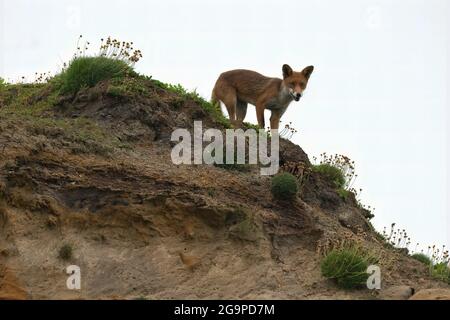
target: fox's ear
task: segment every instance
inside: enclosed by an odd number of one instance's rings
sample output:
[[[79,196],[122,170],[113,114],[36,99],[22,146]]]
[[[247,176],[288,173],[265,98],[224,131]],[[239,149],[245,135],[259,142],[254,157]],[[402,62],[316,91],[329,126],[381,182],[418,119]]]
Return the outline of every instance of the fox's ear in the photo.
[[[306,67],[305,69],[303,69],[302,73],[308,80],[309,78],[312,73],[314,69],[314,66],[310,66]]]
[[[291,67],[289,65],[285,64],[282,66],[283,78],[286,78],[292,75],[293,71]]]

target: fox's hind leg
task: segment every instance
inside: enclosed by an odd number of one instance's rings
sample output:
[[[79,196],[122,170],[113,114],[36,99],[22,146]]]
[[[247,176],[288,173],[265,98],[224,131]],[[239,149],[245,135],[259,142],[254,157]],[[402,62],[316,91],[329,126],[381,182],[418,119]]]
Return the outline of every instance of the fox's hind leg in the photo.
[[[247,112],[247,108],[248,104],[246,102],[239,100],[237,100],[236,107],[236,122],[239,127],[241,127],[244,120]]]
[[[236,91],[234,88],[230,87],[225,87],[227,88],[222,88],[221,96],[220,99],[225,105],[229,115],[230,122],[234,125],[235,125],[236,121],[236,108],[237,100]]]

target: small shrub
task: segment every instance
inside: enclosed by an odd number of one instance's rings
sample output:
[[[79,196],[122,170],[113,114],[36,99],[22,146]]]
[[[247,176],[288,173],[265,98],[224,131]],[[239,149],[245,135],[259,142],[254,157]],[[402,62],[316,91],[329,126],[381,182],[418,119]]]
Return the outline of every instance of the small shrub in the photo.
[[[62,94],[71,93],[75,93],[83,87],[92,87],[102,80],[124,77],[134,73],[131,67],[123,61],[101,56],[99,57],[77,57],[71,61],[67,69],[65,70],[58,76],[61,87],[60,89]]]
[[[298,187],[296,177],[289,173],[282,173],[277,175],[272,178],[272,182],[271,191],[275,199],[284,200],[292,200],[296,196],[298,191]]]
[[[365,285],[369,275],[367,269],[369,265],[376,262],[376,259],[368,253],[356,246],[352,246],[350,247],[345,247],[331,250],[328,254],[326,254],[321,263],[321,272],[324,277],[334,280],[340,288],[351,289],[360,287]]]
[[[411,257],[427,265],[432,265],[432,262],[430,258],[426,255],[422,253],[416,253],[412,255],[411,256]]]
[[[59,250],[58,257],[61,259],[66,261],[71,259],[73,255],[73,249],[72,245],[68,244],[64,244]]]
[[[344,176],[342,171],[338,168],[334,166],[329,164],[323,163],[324,164],[314,165],[313,168],[312,168],[314,172],[317,172],[324,176],[327,180],[329,180],[333,182],[336,188],[343,188],[346,182],[346,180]]]

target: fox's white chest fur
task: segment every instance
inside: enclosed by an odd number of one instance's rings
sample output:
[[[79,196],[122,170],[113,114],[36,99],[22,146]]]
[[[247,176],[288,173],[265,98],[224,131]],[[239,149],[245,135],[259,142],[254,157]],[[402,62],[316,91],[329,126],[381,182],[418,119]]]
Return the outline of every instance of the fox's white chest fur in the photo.
[[[293,98],[289,90],[286,86],[283,86],[277,96],[269,100],[266,104],[265,108],[271,110],[281,110],[284,114],[284,112],[292,101],[293,101]]]

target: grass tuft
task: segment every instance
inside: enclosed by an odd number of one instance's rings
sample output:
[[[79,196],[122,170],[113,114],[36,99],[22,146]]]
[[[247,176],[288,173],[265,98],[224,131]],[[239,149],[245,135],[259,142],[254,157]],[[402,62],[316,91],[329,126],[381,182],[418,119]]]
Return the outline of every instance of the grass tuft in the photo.
[[[82,88],[95,86],[98,83],[103,80],[119,78],[123,78],[134,73],[133,69],[126,63],[124,61],[101,56],[97,57],[77,57],[72,60],[67,68],[62,73],[55,77],[55,81],[60,84],[60,92],[63,94],[74,94]]]
[[[363,287],[366,283],[369,276],[367,269],[370,265],[376,262],[376,260],[373,256],[363,249],[354,245],[346,247],[331,250],[323,259],[321,263],[321,272],[324,277],[334,280],[338,286],[344,289],[351,289]]]

